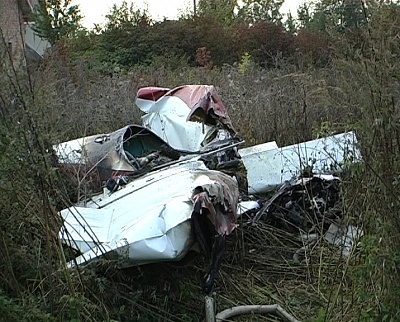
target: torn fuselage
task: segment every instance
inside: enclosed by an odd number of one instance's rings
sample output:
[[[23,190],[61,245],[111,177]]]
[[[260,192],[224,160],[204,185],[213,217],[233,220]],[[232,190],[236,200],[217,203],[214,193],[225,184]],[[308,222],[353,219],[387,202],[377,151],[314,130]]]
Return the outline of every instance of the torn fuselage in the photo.
[[[139,91],[136,103],[146,113],[143,117],[143,126],[130,125],[111,133],[87,137],[59,144],[55,147],[61,163],[68,166],[85,166],[89,172],[96,172],[102,182],[106,181],[107,190],[60,212],[65,221],[61,236],[63,242],[80,251],[82,255],[75,259],[75,263],[83,264],[101,256],[119,255],[126,266],[162,261],[180,260],[197,240],[205,256],[211,259],[211,269],[205,290],[212,288],[213,280],[221,261],[225,236],[236,227],[236,210],[240,191],[247,193],[246,171],[237,149],[240,143],[226,110],[213,86],[199,85],[188,85],[171,90],[156,88],[146,88]]]
[[[208,152],[223,149],[218,155],[220,164],[224,163],[228,172],[233,164],[226,164],[229,151],[228,146],[239,142],[226,109],[213,86],[205,85],[186,85],[171,89],[148,87],[140,89],[135,102],[145,114],[142,118],[143,126],[137,125],[130,125],[110,133],[90,136],[58,144],[54,147],[60,163],[66,167],[85,169],[84,177],[98,177],[101,182],[122,175],[137,177],[147,172],[156,170],[175,161],[190,158],[194,155],[202,155],[210,159],[209,155],[203,155]],[[236,152],[234,159],[241,161],[235,145],[230,150]],[[209,169],[216,169],[217,164],[209,164]]]
[[[235,180],[224,173],[207,169],[202,161],[190,160],[145,175],[130,182],[124,187],[111,194],[107,193],[101,194],[94,197],[84,205],[79,205],[62,210],[61,214],[65,221],[64,227],[61,233],[62,240],[72,247],[80,250],[83,254],[75,260],[81,264],[108,253],[117,253],[125,259],[127,266],[167,260],[179,260],[188,252],[196,239],[191,227],[191,220],[194,207],[198,200],[202,200],[201,208],[205,207],[210,213],[210,218],[214,226],[214,230],[223,234],[228,234],[236,225],[236,207],[238,200],[238,188]]]

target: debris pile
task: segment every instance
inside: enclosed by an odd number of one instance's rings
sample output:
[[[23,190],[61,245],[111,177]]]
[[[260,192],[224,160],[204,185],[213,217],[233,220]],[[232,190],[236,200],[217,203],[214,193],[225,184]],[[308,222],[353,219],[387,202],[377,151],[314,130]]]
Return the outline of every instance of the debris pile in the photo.
[[[363,235],[363,230],[349,223],[343,211],[340,190],[341,179],[332,175],[314,175],[285,182],[269,199],[259,200],[248,210],[240,214],[252,225],[262,224],[273,227],[297,237],[302,246],[293,252],[293,261],[299,263],[305,258],[305,254],[322,241],[339,248],[342,255],[346,257],[351,254],[358,239]]]
[[[222,262],[227,237],[237,226],[237,216],[243,216],[250,207],[251,224],[261,223],[278,228],[289,234],[307,237],[306,248],[314,240],[323,236],[330,244],[345,245],[348,254],[360,229],[343,224],[340,194],[340,179],[331,175],[317,175],[299,178],[300,169],[312,167],[319,173],[342,171],[347,164],[361,160],[354,133],[350,132],[279,148],[274,141],[240,150],[241,140],[234,128],[225,107],[213,86],[199,85],[186,85],[174,89],[156,88],[144,88],[139,91],[136,102],[144,113],[142,125],[129,125],[112,133],[95,135],[61,143],[55,146],[60,165],[79,169],[83,166],[98,176],[103,192],[96,193],[60,212],[64,222],[60,235],[61,241],[81,253],[69,266],[83,265],[100,258],[115,257],[122,259],[123,267],[182,260],[189,251],[197,248],[209,262],[209,269],[204,281],[203,290],[209,295],[213,293],[214,281]],[[266,200],[251,201],[248,195],[264,193],[272,189],[278,189],[272,197]],[[294,252],[294,259],[298,261],[304,248]]]
[[[328,229],[331,223],[335,222],[339,222],[343,215],[340,202],[340,179],[334,176],[318,175],[319,176],[305,177],[287,182],[285,182],[269,200],[262,202],[262,207],[253,218],[253,222],[262,222],[292,233],[309,233],[318,232],[322,227],[324,231]]]

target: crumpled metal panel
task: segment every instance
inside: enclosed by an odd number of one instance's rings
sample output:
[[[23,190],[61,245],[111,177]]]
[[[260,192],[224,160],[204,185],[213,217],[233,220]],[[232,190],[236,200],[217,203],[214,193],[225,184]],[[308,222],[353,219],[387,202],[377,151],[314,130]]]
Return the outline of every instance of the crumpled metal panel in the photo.
[[[97,169],[102,180],[106,180],[111,177],[114,172],[122,173],[127,172],[132,173],[147,167],[159,165],[166,163],[178,158],[180,155],[179,151],[175,151],[149,129],[136,125],[130,125],[110,133],[90,136],[58,144],[54,147],[60,163],[74,165],[84,165]]]
[[[177,260],[183,257],[194,242],[194,237],[191,228],[190,220],[193,209],[192,199],[192,191],[199,186],[209,191],[209,197],[214,204],[221,203],[230,207],[227,211],[229,218],[234,221],[229,224],[223,219],[219,218],[216,222],[216,229],[229,233],[235,225],[238,188],[234,179],[220,172],[207,170],[202,162],[193,159],[167,168],[147,174],[129,183],[123,188],[111,194],[106,193],[96,196],[83,207],[71,207],[60,212],[65,221],[65,227],[60,234],[63,241],[73,246],[72,240],[77,241],[76,246],[86,253],[76,259],[78,264],[83,263],[106,253],[110,254],[114,252],[126,259],[127,265],[134,265],[166,260]],[[92,249],[94,241],[98,241],[98,245]]]
[[[204,85],[185,85],[169,90],[164,88],[150,87],[143,88],[139,90],[136,100],[136,104],[142,111],[146,113],[142,118],[143,126],[150,129],[171,146],[176,149],[186,151],[197,152],[209,142],[217,135],[219,126],[228,131],[232,136],[236,136],[236,132],[228,115],[227,110],[223,104],[214,86]]]
[[[340,246],[342,247],[342,254],[348,257],[351,253],[356,244],[356,241],[362,237],[364,233],[362,229],[352,225],[343,225],[332,223],[329,228],[324,235],[324,239],[328,242],[333,245]]]
[[[202,208],[208,208],[208,216],[216,231],[220,236],[228,235],[236,228],[237,206],[239,198],[239,190],[236,182],[229,176],[221,176],[220,173],[211,173],[204,177],[205,182],[199,182],[202,191],[195,193],[192,197],[193,204],[200,202]]]
[[[262,193],[275,188],[288,180],[298,177],[301,173],[309,168],[316,174],[323,173],[332,173],[340,171],[348,164],[355,162],[361,161],[361,154],[357,146],[357,139],[354,132],[347,132],[328,137],[292,145],[281,148],[278,148],[275,142],[272,142],[242,149],[239,152],[246,167],[248,176],[249,193]]]

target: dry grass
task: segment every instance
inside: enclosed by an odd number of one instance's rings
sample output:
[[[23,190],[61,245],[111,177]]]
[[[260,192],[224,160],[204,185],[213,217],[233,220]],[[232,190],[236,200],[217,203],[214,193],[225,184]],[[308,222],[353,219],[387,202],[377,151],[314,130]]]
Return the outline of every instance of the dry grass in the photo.
[[[347,217],[354,223],[363,225],[365,236],[354,254],[348,259],[338,255],[338,250],[321,241],[307,253],[306,260],[297,265],[292,259],[293,253],[304,244],[294,236],[270,227],[241,225],[229,239],[225,259],[216,282],[216,301],[218,312],[233,305],[278,303],[299,319],[306,321],[397,321],[398,293],[399,198],[397,194],[399,183],[399,64],[389,50],[377,50],[390,44],[376,41],[396,25],[386,25],[384,32],[374,29],[377,34],[366,43],[381,55],[358,61],[338,60],[328,68],[298,68],[278,60],[276,68],[265,70],[250,65],[243,69],[227,66],[209,71],[200,68],[175,70],[160,67],[156,69],[134,67],[130,71],[101,75],[78,62],[72,62],[61,52],[54,53],[28,78],[24,75],[0,75],[1,148],[0,163],[0,256],[5,259],[0,265],[0,316],[7,320],[64,321],[103,321],[111,319],[121,321],[202,321],[204,317],[202,279],[208,264],[198,255],[180,263],[162,263],[121,270],[118,262],[100,262],[94,267],[83,267],[78,271],[65,269],[64,255],[56,237],[58,222],[57,210],[70,205],[76,182],[68,184],[64,175],[56,169],[49,151],[52,144],[86,135],[115,130],[129,123],[140,123],[140,112],[133,106],[137,89],[144,86],[174,86],[191,83],[216,85],[234,123],[249,145],[274,140],[280,145],[286,145],[349,129],[357,129],[365,162],[347,174],[343,188],[343,206]],[[236,321],[275,321],[269,317],[243,317]]]
[[[297,265],[292,259],[294,252],[303,245],[297,237],[277,229],[260,224],[256,227],[244,225],[240,227],[228,239],[226,255],[216,282],[215,297],[217,310],[221,311],[232,306],[245,305],[279,304],[301,321],[312,321],[316,319],[320,309],[326,307],[335,289],[338,274],[346,264],[346,259],[340,258],[340,249],[332,247],[321,242],[307,253],[304,261]],[[203,321],[205,317],[204,304],[204,295],[201,289],[203,275],[207,267],[206,261],[198,255],[191,254],[181,263],[163,263],[140,266],[121,271],[110,269],[110,263],[105,264],[106,271],[101,274],[110,285],[103,290],[102,299],[105,300],[111,296],[115,297],[107,305],[111,305],[113,301],[132,310],[128,316],[124,316],[125,320],[172,321]],[[248,316],[235,319],[239,321],[277,321],[273,317],[263,316]]]

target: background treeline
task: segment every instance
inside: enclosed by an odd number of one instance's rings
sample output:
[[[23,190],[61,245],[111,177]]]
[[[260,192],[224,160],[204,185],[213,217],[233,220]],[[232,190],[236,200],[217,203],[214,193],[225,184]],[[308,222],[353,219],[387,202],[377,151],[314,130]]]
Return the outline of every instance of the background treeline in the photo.
[[[186,84],[214,84],[221,95],[235,126],[249,145],[275,140],[281,146],[350,130],[356,131],[364,162],[354,166],[342,178],[342,210],[346,221],[363,229],[364,235],[349,258],[338,257],[337,248],[327,245],[322,239],[306,255],[308,260],[298,265],[291,261],[293,253],[303,245],[295,237],[269,227],[239,227],[228,241],[226,255],[216,285],[217,310],[221,311],[233,305],[278,303],[302,321],[399,321],[400,201],[400,7],[395,1],[313,1],[312,8],[305,4],[300,7],[297,20],[283,19],[278,9],[283,1],[245,1],[241,10],[236,10],[233,1],[199,1],[197,11],[185,14],[177,21],[154,22],[145,11],[125,5],[113,8],[104,25],[89,33],[79,25],[79,8],[66,5],[71,1],[50,0],[36,13],[37,31],[54,45],[43,60],[18,69],[10,68],[8,50],[3,40],[0,45],[0,132],[0,321],[204,321],[201,281],[208,263],[199,256],[177,264],[155,264],[121,271],[119,261],[102,262],[72,270],[65,266],[71,255],[61,246],[57,237],[61,223],[57,211],[71,205],[83,195],[91,192],[85,181],[86,169],[82,168],[67,174],[58,167],[52,149],[53,144],[82,136],[112,131],[131,123],[141,123],[139,110],[133,104],[139,87],[155,85],[170,87]],[[266,317],[256,317],[260,321],[276,321]]]
[[[284,1],[247,1],[239,8],[234,0],[224,0],[218,1],[204,0],[199,2],[196,13],[185,13],[177,20],[153,21],[146,10],[138,9],[125,3],[120,6],[115,6],[106,17],[106,22],[90,31],[80,30],[68,45],[73,56],[84,60],[90,64],[128,68],[138,64],[142,65],[199,66],[220,66],[241,61],[245,55],[249,55],[254,63],[266,67],[274,65],[275,56],[279,55],[291,62],[295,63],[299,56],[308,56],[311,63],[323,66],[327,64],[332,57],[332,31],[336,32],[345,37],[352,37],[354,50],[362,48],[358,34],[366,24],[372,4],[357,0],[340,1],[324,0],[310,4],[305,2],[298,8],[296,21],[290,14],[283,16],[279,10]]]

